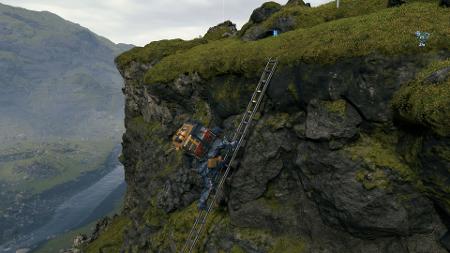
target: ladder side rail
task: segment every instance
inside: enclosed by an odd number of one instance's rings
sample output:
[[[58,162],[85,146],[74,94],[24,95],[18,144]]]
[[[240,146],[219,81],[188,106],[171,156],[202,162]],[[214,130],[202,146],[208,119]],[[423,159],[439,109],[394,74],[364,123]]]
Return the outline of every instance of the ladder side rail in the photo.
[[[262,74],[255,90],[253,93],[252,98],[249,102],[246,109],[246,112],[250,109],[252,104],[252,99],[253,101],[255,97],[258,92],[256,91],[260,90],[260,88],[263,82],[265,75],[265,74],[271,63],[273,58],[271,57],[267,63]],[[237,134],[241,131],[239,131],[242,127],[243,124],[242,123],[245,122],[245,118],[244,117],[241,121],[241,124],[239,126],[237,132],[236,130],[233,139],[233,141],[237,139]]]
[[[231,169],[231,165],[234,160],[243,141],[247,133],[253,119],[253,117],[259,106],[262,100],[263,96],[259,96],[258,100],[254,110],[253,110],[248,124],[246,124],[244,131],[241,137],[237,146],[234,151],[229,163],[228,162],[227,168],[223,176],[222,176],[218,186],[217,185],[216,193],[208,207],[207,211],[203,219],[203,221],[200,227],[200,231],[194,239],[193,244],[192,244],[189,252],[191,253],[196,244],[203,229],[210,212],[212,211],[214,205],[217,200],[217,198],[220,194],[225,181]],[[263,88],[261,94],[264,94],[267,88],[273,74],[277,66],[277,62],[276,61]]]
[[[258,99],[258,101],[261,101],[264,94],[269,84],[273,74],[277,66],[277,59],[275,59],[274,65],[271,69],[270,74],[267,79],[267,83],[266,83],[261,91],[261,95]],[[228,150],[224,158],[225,164],[232,150]],[[258,110],[260,102],[255,105],[253,111],[257,112],[256,111]],[[246,120],[247,112],[246,112],[243,117],[241,121],[241,123]],[[251,121],[249,121],[248,125],[251,125],[251,122],[253,120],[254,112],[251,116]],[[236,131],[236,133],[233,139],[234,142],[237,138],[237,134],[240,131]],[[251,99],[248,107],[253,104],[254,97],[252,97],[252,100]],[[236,150],[240,149],[241,144],[240,142],[235,149]],[[217,176],[214,180],[215,185],[219,179]],[[259,85],[255,90],[254,94],[256,94],[259,89]],[[230,166],[232,162],[228,162],[230,163],[226,166],[228,167]],[[269,61],[273,59],[271,58]]]
[[[273,62],[271,57],[266,65],[266,66],[259,82],[247,107],[247,109],[241,121],[237,131],[234,133],[233,142],[237,139],[240,132],[241,128],[245,125],[244,131],[240,137],[237,147],[234,149],[232,157],[229,162],[226,170],[220,181],[213,198],[206,212],[202,212],[198,215],[193,227],[186,242],[185,247],[183,247],[183,252],[189,242],[191,242],[191,237],[195,230],[196,225],[198,225],[201,219],[200,227],[190,247],[188,252],[192,252],[193,248],[194,248],[205,225],[210,212],[211,212],[216,201],[217,197],[220,193],[226,179],[230,171],[232,162],[233,162],[244,139],[247,133],[253,119],[254,115],[258,109],[270,81],[278,64],[277,59]],[[257,100],[255,107],[251,110],[251,114],[246,124],[244,124],[247,114],[254,103],[253,102],[260,89],[263,79],[264,81],[264,85]],[[275,63],[270,70],[269,75],[265,81],[264,77],[270,64],[271,63]],[[230,152],[229,150],[225,157],[225,161]],[[202,218],[202,213],[205,213]]]
[[[199,214],[197,216],[192,228],[191,228],[190,232],[182,249],[181,252],[186,252],[186,249],[190,246],[188,246],[192,240],[194,234],[196,230],[197,226],[202,218],[202,217],[205,212],[205,210],[201,210]]]
[[[257,86],[254,92],[250,101],[247,106],[244,116],[241,121],[239,127],[238,125],[238,129],[236,130],[232,140],[233,141],[237,140],[237,136],[242,128],[244,124],[245,120],[246,113],[248,112],[252,105],[252,101],[253,101],[258,92],[257,92],[260,88],[263,82],[265,74],[265,72],[268,68],[272,59],[271,57],[265,66],[263,74],[261,76]]]
[[[250,125],[253,118],[254,113],[252,113],[249,119],[247,124],[244,124],[245,120],[246,122],[246,117],[251,108],[254,103],[252,102],[255,100],[255,96],[258,92],[256,91],[260,90],[260,84],[258,84],[257,88],[256,88],[250,101],[245,112],[238,129],[235,133],[234,138],[233,136],[233,141],[235,141],[240,138],[238,136],[243,125]],[[277,59],[275,59],[274,65],[272,67],[268,77],[267,78],[262,90],[261,89],[260,97],[258,97],[257,101],[260,101],[261,99],[264,95],[270,81],[277,66]],[[257,111],[259,107],[260,102],[256,104],[255,105],[252,111]],[[224,161],[226,161],[230,153],[230,151],[228,151],[224,157]],[[265,70],[263,71],[266,71],[270,61],[273,59],[271,58],[270,58]],[[262,76],[263,77],[264,76],[264,72]]]
[[[251,108],[256,97],[262,85],[266,72],[268,69],[271,63],[273,58],[270,58],[266,65],[258,83],[258,84],[248,104],[242,119],[241,120],[237,130],[236,130],[232,139],[232,141],[235,141],[240,138],[238,136],[241,131],[243,126],[245,125],[246,117]],[[229,152],[227,152],[224,158],[225,162],[229,155]],[[270,82],[270,78],[271,76],[269,74],[269,79],[266,79],[266,83]],[[265,93],[261,91],[260,95],[264,94]],[[275,66],[278,63],[274,62]],[[273,71],[273,67],[272,66],[271,71]]]

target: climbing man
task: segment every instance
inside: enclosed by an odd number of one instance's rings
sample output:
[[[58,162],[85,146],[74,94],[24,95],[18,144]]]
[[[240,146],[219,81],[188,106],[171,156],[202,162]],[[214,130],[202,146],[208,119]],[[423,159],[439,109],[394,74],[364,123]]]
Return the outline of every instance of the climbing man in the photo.
[[[222,168],[224,168],[225,164],[222,157],[224,151],[232,149],[236,147],[237,141],[229,142],[223,135],[223,131],[220,127],[215,127],[211,130],[196,122],[187,122],[177,131],[173,138],[173,143],[176,150],[183,150],[188,155],[195,158],[197,162],[196,170],[201,177],[204,185],[199,202],[198,208],[205,210],[208,197],[211,191],[214,187],[214,180]]]
[[[217,137],[212,144],[206,155],[205,159],[202,162],[201,160],[197,170],[203,180],[204,187],[198,205],[199,209],[206,209],[206,203],[209,195],[214,186],[213,183],[220,170],[224,168],[225,164],[221,155],[223,150],[235,148],[237,141],[230,142],[225,138],[223,138],[223,131],[220,127],[216,127],[211,130]]]

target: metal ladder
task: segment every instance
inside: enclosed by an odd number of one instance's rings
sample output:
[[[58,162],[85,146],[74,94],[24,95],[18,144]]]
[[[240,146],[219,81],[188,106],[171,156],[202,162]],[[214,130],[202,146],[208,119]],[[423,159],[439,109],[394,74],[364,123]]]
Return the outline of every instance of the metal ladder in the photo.
[[[265,67],[257,86],[247,107],[243,117],[237,129],[234,134],[232,141],[238,141],[237,145],[233,151],[229,150],[224,157],[225,165],[226,170],[221,177],[216,189],[215,194],[209,197],[210,201],[206,210],[200,210],[196,218],[192,228],[184,245],[181,251],[181,253],[187,252],[192,253],[206,224],[208,216],[214,207],[215,203],[218,199],[226,179],[230,172],[232,164],[246,136],[255,114],[258,110],[267,88],[278,64],[278,58],[270,58]]]

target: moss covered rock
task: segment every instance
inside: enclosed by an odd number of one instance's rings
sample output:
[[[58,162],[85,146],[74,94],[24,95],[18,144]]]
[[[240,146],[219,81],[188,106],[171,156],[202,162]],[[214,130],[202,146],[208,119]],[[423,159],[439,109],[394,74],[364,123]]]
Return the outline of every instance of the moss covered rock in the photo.
[[[450,78],[448,72],[450,64],[450,59],[433,63],[426,69],[419,74],[416,80],[402,87],[397,93],[393,99],[392,103],[398,117],[408,123],[419,125],[429,128],[436,133],[442,136],[450,136]]]
[[[263,22],[265,20],[273,14],[281,9],[281,5],[275,2],[266,2],[260,7],[254,10],[250,17],[250,21],[257,23]]]
[[[205,39],[210,40],[216,40],[225,38],[233,36],[237,34],[237,32],[236,25],[234,24],[230,21],[226,21],[216,26],[210,28],[204,36]]]

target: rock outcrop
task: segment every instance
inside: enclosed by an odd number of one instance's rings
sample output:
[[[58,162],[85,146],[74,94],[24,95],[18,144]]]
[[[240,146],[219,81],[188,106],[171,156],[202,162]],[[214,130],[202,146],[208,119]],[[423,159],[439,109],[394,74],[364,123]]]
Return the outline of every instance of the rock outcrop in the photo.
[[[237,34],[237,32],[236,25],[230,21],[226,21],[222,23],[210,28],[209,29],[205,35],[204,38],[208,40],[214,40],[221,39],[233,36]]]
[[[252,14],[248,23],[244,27],[245,32],[241,36],[243,40],[248,41],[261,39],[272,35],[274,30],[285,31],[287,27],[291,27],[295,24],[291,17],[282,18],[279,20],[277,20],[277,24],[272,27],[267,27],[262,23],[267,20],[275,13],[281,10],[281,5],[274,2],[269,2],[264,4],[260,7],[254,10]]]
[[[200,178],[190,167],[189,159],[171,149],[170,138],[182,123],[189,119],[197,119],[206,125],[224,127],[226,135],[231,135],[239,122],[267,58],[261,48],[273,54],[279,52],[280,64],[243,148],[239,153],[231,176],[227,179],[223,196],[209,219],[196,248],[197,252],[321,252],[446,253],[448,249],[449,205],[449,179],[450,164],[448,114],[448,82],[445,69],[450,66],[448,45],[429,43],[434,50],[418,50],[413,33],[408,44],[395,41],[383,50],[353,51],[358,41],[328,42],[302,44],[308,29],[301,29],[270,40],[246,43],[233,38],[216,42],[189,47],[189,42],[171,57],[147,59],[144,63],[125,54],[117,59],[119,69],[125,79],[126,111],[126,132],[123,137],[123,153],[128,189],[123,216],[132,220],[123,230],[122,242],[115,244],[123,252],[175,252],[182,247],[197,213],[196,204],[202,186]],[[312,28],[317,34],[335,32],[335,41],[343,33],[348,37],[348,33],[335,28],[349,27],[345,21]],[[381,38],[375,29],[364,40],[364,45],[374,45],[372,40]],[[383,7],[380,19],[400,11]],[[449,14],[439,10],[436,22],[448,19]],[[401,15],[414,15],[415,11],[407,6]],[[388,48],[400,48],[407,44],[407,51],[389,51]],[[444,34],[440,39],[447,40],[450,34]],[[336,49],[332,53],[326,49],[332,46]],[[434,96],[421,96],[421,91]],[[305,51],[298,56],[298,47]]]
[[[307,4],[302,0],[289,0],[286,5],[287,6],[293,6],[297,5],[306,6]]]

